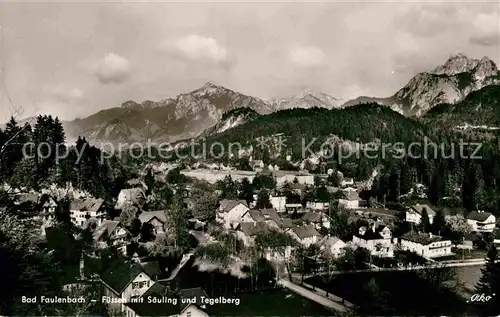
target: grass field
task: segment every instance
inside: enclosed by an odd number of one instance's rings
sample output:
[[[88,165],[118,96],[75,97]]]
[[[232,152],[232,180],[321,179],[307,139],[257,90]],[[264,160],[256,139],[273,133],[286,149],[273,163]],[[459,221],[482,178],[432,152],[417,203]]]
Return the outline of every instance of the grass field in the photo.
[[[209,307],[207,309],[211,316],[288,316],[292,317],[297,316],[334,316],[334,313],[324,308],[320,305],[316,303],[283,289],[271,289],[271,290],[243,293],[233,296],[240,299],[240,305],[228,304],[224,305],[220,304]]]

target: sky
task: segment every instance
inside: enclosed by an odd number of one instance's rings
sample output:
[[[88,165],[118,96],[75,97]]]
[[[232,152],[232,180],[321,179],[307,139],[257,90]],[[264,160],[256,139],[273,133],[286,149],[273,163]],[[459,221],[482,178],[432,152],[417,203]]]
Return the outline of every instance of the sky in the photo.
[[[314,89],[339,98],[350,99],[361,95],[383,97],[392,95],[417,73],[431,70],[445,62],[450,55],[461,52],[472,58],[487,56],[500,66],[500,6],[498,1],[483,2],[368,2],[240,2],[128,3],[66,2],[61,3],[39,2],[0,2],[0,69],[1,73],[0,122],[6,121],[11,114],[24,117],[47,112],[64,120],[87,116],[102,109],[118,106],[125,101],[161,100],[196,89],[208,81],[242,93],[266,99],[298,93],[304,89]]]

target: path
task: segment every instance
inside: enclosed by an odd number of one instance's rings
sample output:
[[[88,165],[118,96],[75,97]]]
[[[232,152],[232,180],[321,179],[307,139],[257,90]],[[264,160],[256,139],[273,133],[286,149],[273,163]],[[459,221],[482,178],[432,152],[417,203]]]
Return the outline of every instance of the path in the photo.
[[[284,279],[281,279],[277,281],[278,284],[283,286],[296,293],[313,301],[326,307],[339,312],[344,312],[348,309],[343,305],[327,298],[321,295],[316,292],[303,287]]]

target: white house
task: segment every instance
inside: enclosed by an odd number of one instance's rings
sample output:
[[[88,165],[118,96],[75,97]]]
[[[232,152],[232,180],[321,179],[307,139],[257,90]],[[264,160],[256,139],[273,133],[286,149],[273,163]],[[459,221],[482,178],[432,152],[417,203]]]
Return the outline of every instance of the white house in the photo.
[[[270,202],[272,206],[276,211],[281,213],[286,211],[286,196],[272,196],[271,194],[270,198]]]
[[[326,217],[324,213],[321,212],[309,211],[303,215],[302,218],[305,222],[309,224],[313,224],[318,231],[321,227],[330,228],[330,220]]]
[[[313,244],[315,244],[321,237],[320,233],[316,230],[313,224],[311,224],[304,226],[295,226],[288,229],[285,232],[289,234],[306,248]]]
[[[139,263],[121,263],[114,267],[112,267],[101,276],[101,281],[104,287],[103,295],[112,299],[118,303],[109,304],[110,309],[124,313],[126,308],[125,303],[131,302],[133,299],[137,299],[143,295],[149,288],[153,286],[160,273],[159,265],[155,262]]]
[[[273,171],[273,174],[276,180],[276,183],[278,187],[280,187],[287,183],[293,183],[295,182],[299,184],[312,185],[314,185],[314,175],[308,173],[292,171]]]
[[[346,178],[342,180],[340,185],[343,187],[349,186],[354,184],[354,179],[352,178]]]
[[[432,235],[430,232],[429,234],[423,233],[409,232],[400,237],[400,245],[402,249],[408,251],[413,252],[423,257],[428,258],[433,258],[447,256],[453,254],[451,250],[452,246],[451,240],[446,240],[441,237]]]
[[[70,204],[70,213],[71,221],[77,226],[81,227],[85,225],[89,219],[93,218],[96,219],[97,226],[101,225],[102,222],[106,216],[104,208],[104,199],[87,198],[85,199],[74,199]]]
[[[347,244],[339,238],[328,235],[323,238],[317,243],[320,248],[320,250],[325,250],[335,258],[339,257],[342,253],[343,249],[347,246]]]
[[[472,232],[490,232],[490,233],[494,231],[496,226],[496,217],[490,213],[482,211],[472,211],[467,217],[467,222],[472,228]]]
[[[320,211],[327,210],[329,207],[329,203],[327,202],[319,202],[307,201],[306,204],[306,209],[308,209],[316,211]]]
[[[252,169],[255,171],[262,171],[265,165],[263,161],[261,160],[253,160],[251,163]]]
[[[220,201],[220,205],[217,213],[216,220],[218,223],[223,225],[226,229],[233,228],[238,224],[243,221],[242,219],[249,209],[246,202],[241,200],[225,200]]]
[[[138,217],[142,224],[146,223],[150,223],[151,224],[153,228],[153,232],[155,235],[159,234],[164,233],[164,227],[167,220],[166,216],[165,211],[161,210],[157,211],[146,211],[141,213]]]
[[[122,189],[119,194],[117,200],[115,207],[115,209],[123,209],[124,206],[128,204],[142,206],[142,205],[146,200],[145,192],[144,191],[142,187],[136,187],[134,188]]]
[[[356,245],[368,249],[372,255],[380,257],[394,257],[394,247],[392,239],[392,233],[390,229],[384,224],[380,222],[374,222],[369,228],[364,226],[360,227],[357,233],[353,235],[352,243]]]
[[[348,190],[343,192],[344,194],[344,198],[338,201],[339,205],[347,209],[354,209],[359,208],[361,199],[360,198],[358,193],[354,190]]]
[[[426,209],[429,220],[429,222],[431,225],[436,214],[436,212],[426,204],[417,204],[412,206],[406,211],[405,218],[406,221],[409,222],[417,224],[417,225],[421,223],[424,210]]]
[[[102,249],[107,248],[109,244],[115,246],[125,254],[126,252],[127,234],[128,232],[120,225],[118,221],[104,220],[101,225],[96,228],[93,233],[93,240],[97,247]]]

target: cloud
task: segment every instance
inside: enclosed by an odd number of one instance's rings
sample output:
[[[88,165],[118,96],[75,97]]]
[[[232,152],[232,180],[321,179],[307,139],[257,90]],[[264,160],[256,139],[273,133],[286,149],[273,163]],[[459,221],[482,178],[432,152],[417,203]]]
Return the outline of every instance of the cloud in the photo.
[[[322,50],[316,47],[308,46],[303,46],[301,47],[296,47],[289,53],[288,60],[296,66],[305,68],[318,66],[323,64],[325,57],[325,55]]]
[[[476,45],[485,46],[498,46],[500,43],[500,27],[499,16],[498,12],[491,14],[481,14],[477,15],[472,24],[474,32],[469,39],[469,42]]]
[[[114,53],[108,53],[99,63],[95,70],[94,74],[102,84],[119,84],[125,82],[129,77],[131,71],[130,63],[126,58],[121,56]]]
[[[183,55],[183,56],[193,60],[208,60],[216,63],[225,62],[228,58],[228,50],[223,46],[214,38],[196,34],[192,34],[167,44],[167,48],[172,48]]]
[[[50,99],[62,102],[73,102],[81,100],[85,97],[84,96],[83,91],[78,88],[69,88],[62,86],[56,86],[49,90],[47,95]]]

